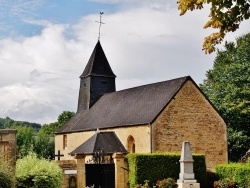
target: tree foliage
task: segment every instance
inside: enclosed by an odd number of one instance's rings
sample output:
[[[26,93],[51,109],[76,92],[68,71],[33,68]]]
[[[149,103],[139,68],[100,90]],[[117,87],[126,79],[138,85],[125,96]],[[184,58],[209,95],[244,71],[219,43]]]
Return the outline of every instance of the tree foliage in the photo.
[[[53,159],[54,155],[54,138],[53,133],[55,132],[49,132],[54,130],[52,129],[47,129],[42,127],[39,131],[40,132],[35,132],[31,127],[23,126],[14,126],[16,127],[12,127],[17,130],[17,138],[18,158],[22,158],[26,156],[31,152],[35,152],[39,158]],[[49,125],[46,126],[49,127]]]
[[[61,169],[56,162],[47,160],[45,159],[40,159],[33,153],[31,153],[22,159],[17,160],[16,169],[17,188],[25,188],[29,187],[36,188],[47,188],[48,186],[51,188],[59,188],[61,187],[62,177],[62,171]]]
[[[43,132],[45,134],[49,136],[53,136],[55,132],[59,129],[60,125],[58,122],[54,122],[49,124],[44,124],[39,131],[39,132]]]
[[[242,157],[244,153],[249,150],[249,141],[250,141],[248,136],[242,131],[235,131],[231,128],[228,128],[228,157],[230,160],[231,161],[238,162],[241,157]]]
[[[54,150],[54,133],[67,121],[73,116],[76,114],[73,112],[68,111],[64,111],[58,116],[57,120],[59,121],[51,123],[47,125],[48,124],[43,125],[39,131],[36,136],[35,144],[34,148],[34,152],[37,153],[38,156],[41,157],[49,159],[53,159],[55,151]]]
[[[54,157],[55,150],[54,149],[54,136],[43,131],[45,129],[39,129],[41,130],[37,133],[35,141],[34,149],[33,151],[37,154],[39,158],[53,159]]]
[[[25,156],[31,151],[33,151],[33,149],[35,142],[35,135],[34,131],[32,127],[22,126],[15,126],[11,128],[13,128],[17,130],[17,134],[16,137],[17,141],[18,157],[20,158]]]
[[[203,46],[205,53],[210,53],[215,51],[215,45],[222,42],[223,39],[228,32],[233,32],[238,29],[241,22],[250,18],[250,0],[178,0],[178,9],[180,10],[180,14],[183,15],[189,10],[192,11],[196,9],[202,9],[205,4],[209,4],[210,8],[210,12],[209,16],[210,18],[205,25],[204,28],[212,28],[220,30],[211,34],[204,39]]]
[[[240,37],[236,39],[236,42],[225,42],[225,50],[218,50],[217,55],[215,59],[213,68],[207,72],[206,77],[207,77],[204,81],[200,86],[201,88],[220,112],[227,124],[230,129],[229,134],[229,159],[234,160],[239,159],[245,152],[241,151],[248,146],[250,135],[250,33]],[[241,134],[247,136],[241,139]]]
[[[72,117],[75,115],[75,112],[66,111],[62,111],[64,112],[58,116],[58,120],[57,118],[59,124],[61,125],[65,123]]]

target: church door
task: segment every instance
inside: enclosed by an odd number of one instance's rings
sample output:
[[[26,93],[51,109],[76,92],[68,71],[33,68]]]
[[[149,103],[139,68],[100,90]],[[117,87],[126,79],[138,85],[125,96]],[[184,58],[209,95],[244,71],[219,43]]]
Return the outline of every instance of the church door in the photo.
[[[86,176],[86,186],[88,186],[90,187],[94,185],[94,187],[99,188],[115,188],[115,164],[85,164]]]

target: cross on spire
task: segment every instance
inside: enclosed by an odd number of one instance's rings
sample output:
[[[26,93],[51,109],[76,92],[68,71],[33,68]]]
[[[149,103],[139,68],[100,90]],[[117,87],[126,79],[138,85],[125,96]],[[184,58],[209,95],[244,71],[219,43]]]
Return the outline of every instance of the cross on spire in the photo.
[[[102,16],[104,13],[105,12],[100,12],[100,21],[96,21],[98,24],[99,22],[99,33],[98,40],[100,40],[100,35],[101,25],[104,24],[106,24],[102,22]]]

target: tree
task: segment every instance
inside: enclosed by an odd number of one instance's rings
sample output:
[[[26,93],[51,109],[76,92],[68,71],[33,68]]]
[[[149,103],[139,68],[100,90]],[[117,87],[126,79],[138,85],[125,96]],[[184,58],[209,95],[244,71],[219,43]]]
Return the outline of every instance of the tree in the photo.
[[[40,159],[33,153],[31,153],[22,159],[17,160],[16,168],[16,172],[17,186],[19,188],[33,187],[34,188],[48,188],[46,187],[55,188],[59,188],[61,187],[62,177],[62,170],[55,161],[51,161],[44,159]]]
[[[27,155],[30,151],[33,151],[34,143],[35,145],[34,131],[32,127],[22,126],[14,126],[13,129],[14,127],[17,131],[17,136],[16,134],[17,139],[17,143],[18,153],[19,157],[23,157]]]
[[[70,118],[74,116],[76,114],[73,112],[67,111],[63,111],[63,113],[58,116],[58,120],[57,118],[59,124],[61,125],[67,122]]]
[[[53,135],[54,137],[54,133],[59,129],[60,125],[58,122],[54,122],[49,124],[44,124],[40,130],[39,129],[39,133],[40,131],[47,135],[52,137]]]
[[[35,140],[34,148],[34,152],[36,153],[39,158],[52,159],[54,158],[54,152],[55,154],[54,147],[54,139],[53,135],[49,134],[48,135],[45,131],[44,133],[44,129],[40,129],[40,130],[37,134]]]
[[[228,128],[228,158],[232,161],[238,162],[241,157],[249,150],[249,141],[250,141],[248,136],[242,131],[235,131],[231,128]]]
[[[249,147],[250,129],[250,33],[240,37],[236,39],[236,42],[225,42],[225,50],[218,50],[217,55],[214,62],[213,68],[207,72],[205,81],[200,86],[205,93],[219,111],[230,129],[228,139],[229,137],[229,159],[234,161],[239,160],[241,156],[245,154],[246,151],[242,151],[244,147]],[[240,140],[240,135],[244,135],[248,136]]]
[[[211,5],[210,12],[209,16],[210,18],[205,25],[204,28],[210,28],[208,27],[214,28],[220,31],[213,33],[205,38],[203,44],[203,48],[207,54],[215,51],[215,45],[221,43],[225,36],[229,32],[233,32],[238,29],[241,22],[250,18],[250,10],[249,12],[250,5],[250,0],[178,0],[178,8],[180,11],[180,15],[184,15],[188,10],[202,9],[204,4],[208,4]]]
[[[34,151],[37,155],[40,158],[53,159],[55,151],[54,150],[54,133],[67,121],[73,116],[76,114],[73,112],[67,111],[65,111],[59,115],[58,118],[58,122],[56,122],[48,124],[43,125],[39,131],[36,135],[36,137],[34,147]]]

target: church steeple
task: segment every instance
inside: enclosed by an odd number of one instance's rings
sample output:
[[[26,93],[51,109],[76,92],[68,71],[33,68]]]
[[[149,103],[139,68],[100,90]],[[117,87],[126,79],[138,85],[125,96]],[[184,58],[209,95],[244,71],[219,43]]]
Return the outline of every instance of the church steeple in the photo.
[[[115,87],[115,80],[116,76],[113,72],[106,57],[99,40],[98,41],[85,68],[83,72],[80,77],[81,81],[80,82],[80,86],[78,102],[78,106],[77,113],[81,110],[86,110],[92,107],[97,100],[105,93],[113,92],[116,90]]]
[[[80,77],[81,78],[89,76],[103,76],[112,77],[116,77],[111,68],[104,52],[101,45],[99,39],[87,64],[84,71]]]

